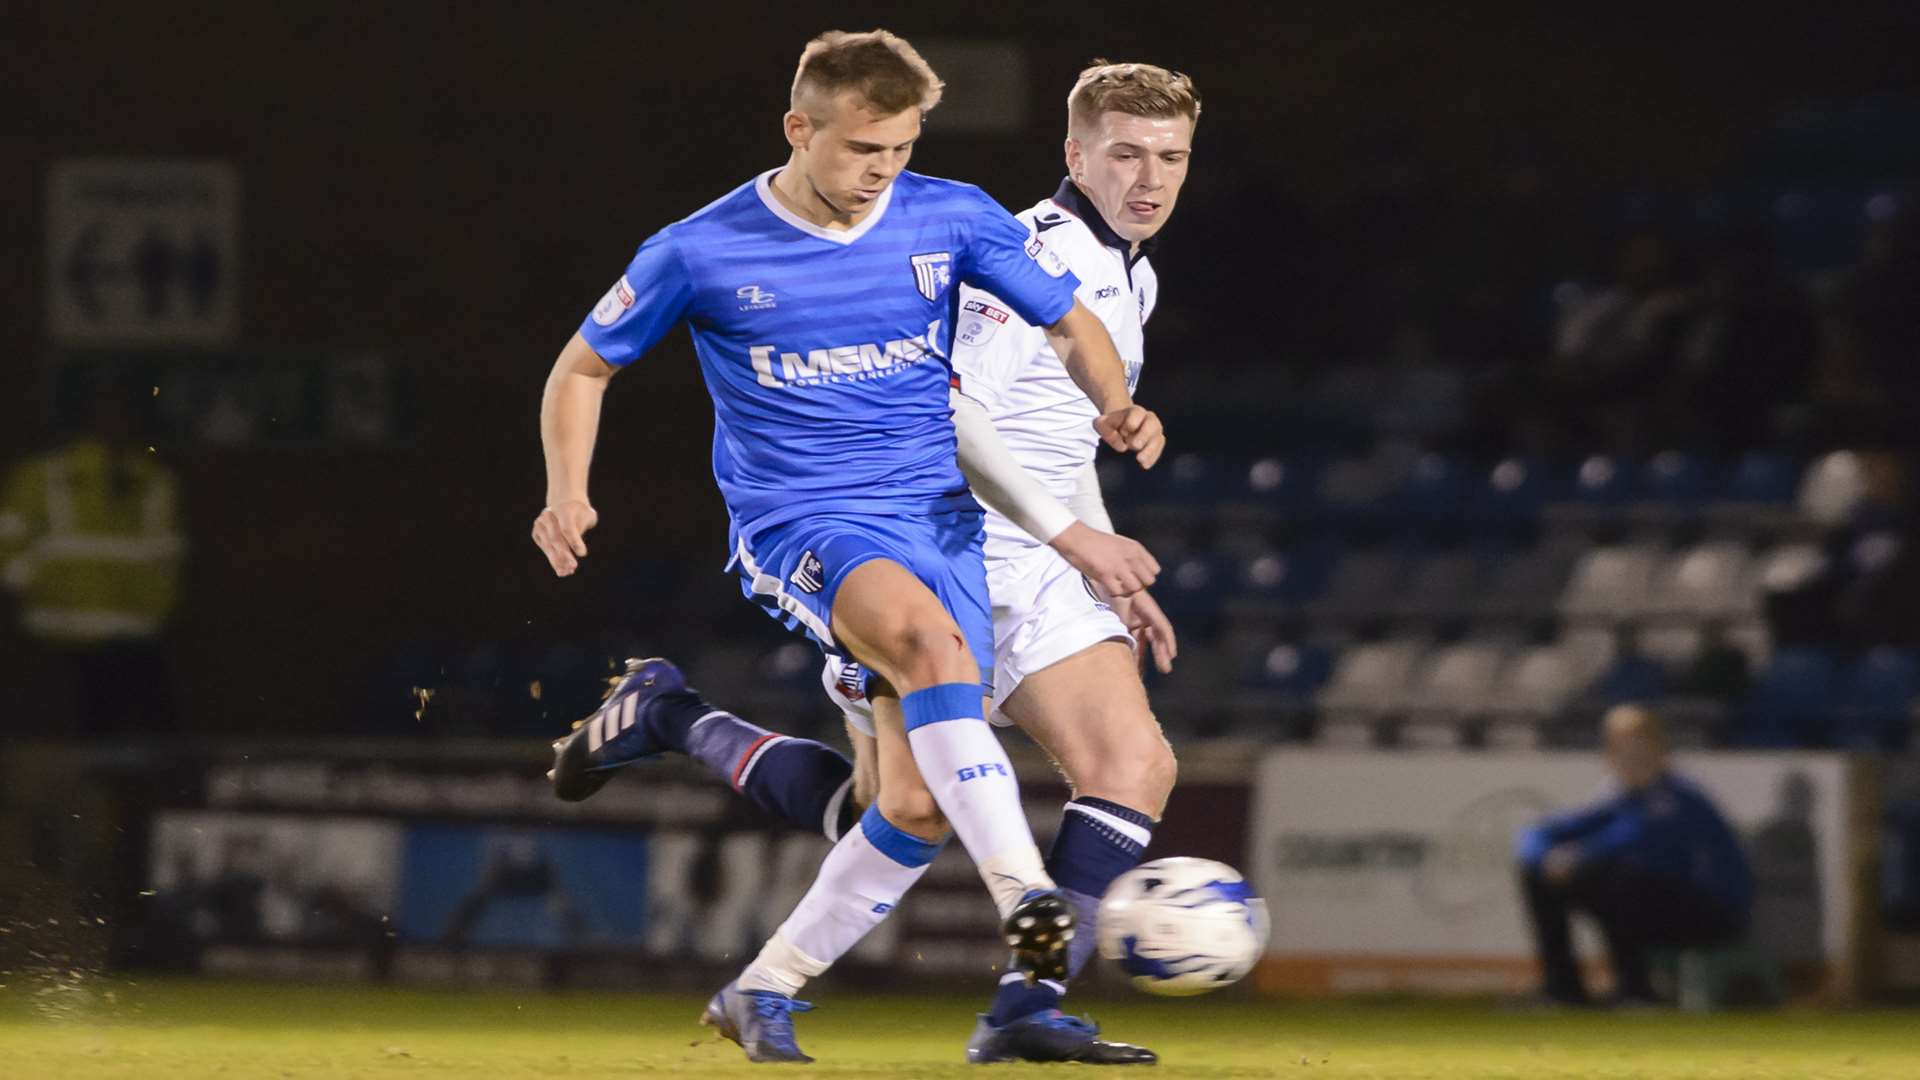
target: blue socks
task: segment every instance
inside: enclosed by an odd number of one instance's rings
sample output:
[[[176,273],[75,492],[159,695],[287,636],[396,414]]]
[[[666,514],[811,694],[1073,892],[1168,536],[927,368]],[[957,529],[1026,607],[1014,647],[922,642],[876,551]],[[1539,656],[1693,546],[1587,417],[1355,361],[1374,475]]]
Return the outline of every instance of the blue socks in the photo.
[[[691,691],[661,696],[650,705],[648,719],[662,742],[693,757],[761,808],[805,831],[822,833],[830,840],[838,840],[857,817],[851,797],[853,765],[843,754],[817,741],[775,734],[712,706]]]
[[[1141,863],[1156,821],[1142,812],[1096,797],[1080,797],[1069,801],[1046,861],[1046,869],[1077,913],[1078,929],[1069,946],[1069,979],[1083,969],[1096,947],[1095,923],[1100,900],[1115,878]],[[1066,985],[1045,980],[1028,987],[1020,973],[1010,973],[1004,977],[987,1015],[989,1023],[997,1027],[1032,1013],[1058,1007]]]

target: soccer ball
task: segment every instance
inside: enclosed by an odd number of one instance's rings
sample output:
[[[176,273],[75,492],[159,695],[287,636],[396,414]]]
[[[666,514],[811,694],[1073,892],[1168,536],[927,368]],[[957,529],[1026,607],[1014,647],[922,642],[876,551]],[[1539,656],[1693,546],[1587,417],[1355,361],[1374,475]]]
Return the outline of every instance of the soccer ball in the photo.
[[[1264,901],[1255,896],[1241,873],[1223,863],[1199,858],[1173,857],[1146,862],[1116,879],[1101,902],[1097,925],[1099,952],[1118,962],[1136,987],[1157,995],[1191,997],[1237,982],[1254,966],[1266,946],[1270,922]]]

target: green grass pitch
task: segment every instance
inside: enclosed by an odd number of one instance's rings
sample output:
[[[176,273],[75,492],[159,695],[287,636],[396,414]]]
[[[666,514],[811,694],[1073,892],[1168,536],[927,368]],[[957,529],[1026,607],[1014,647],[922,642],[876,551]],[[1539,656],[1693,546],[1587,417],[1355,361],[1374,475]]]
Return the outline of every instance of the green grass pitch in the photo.
[[[678,995],[377,989],[186,981],[98,980],[52,988],[15,983],[0,992],[0,1076],[15,1080],[47,1078],[439,1078],[733,1076],[782,1068],[749,1068],[736,1048],[693,1025],[702,1000]],[[1164,1056],[1158,1077],[1445,1078],[1920,1078],[1920,1013],[1793,1011],[1701,1017],[1669,1013],[1580,1014],[1511,1012],[1487,1005],[1386,1002],[1284,1003],[1221,999],[1157,1000],[1142,998],[1082,1003],[1113,1035],[1153,1046]],[[830,992],[817,997],[821,1010],[799,1018],[802,1045],[821,1060],[811,1067],[784,1067],[811,1077],[913,1078],[980,1075],[960,1059],[977,1001],[956,998],[866,997]],[[1001,1066],[988,1075],[1080,1074],[1074,1066]]]

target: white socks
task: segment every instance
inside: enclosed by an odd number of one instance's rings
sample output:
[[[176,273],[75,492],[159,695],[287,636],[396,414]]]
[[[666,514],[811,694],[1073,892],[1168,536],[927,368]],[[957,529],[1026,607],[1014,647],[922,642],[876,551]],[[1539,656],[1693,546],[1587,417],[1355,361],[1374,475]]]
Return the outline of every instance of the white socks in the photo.
[[[981,688],[972,682],[934,685],[901,697],[906,733],[919,771],[938,805],[978,869],[1003,919],[1028,890],[1053,888],[1020,801],[1017,781],[1007,754],[983,717]]]
[[[738,980],[740,989],[773,991],[792,997],[813,977],[825,971],[880,923],[924,872],[942,845],[914,837],[896,828],[871,806],[860,820],[829,852],[808,892]]]

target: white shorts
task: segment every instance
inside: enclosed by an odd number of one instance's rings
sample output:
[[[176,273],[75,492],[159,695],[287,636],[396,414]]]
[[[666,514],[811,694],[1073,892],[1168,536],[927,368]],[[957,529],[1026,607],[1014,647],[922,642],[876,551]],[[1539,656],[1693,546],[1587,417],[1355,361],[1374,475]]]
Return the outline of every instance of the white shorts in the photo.
[[[1005,558],[988,557],[986,565],[992,608],[995,662],[991,720],[998,726],[1012,725],[999,708],[1027,676],[1107,640],[1131,643],[1131,634],[1110,607],[1096,599],[1087,580],[1050,547],[1036,544]],[[829,656],[821,679],[830,698],[840,707],[856,730],[874,735],[872,706],[865,694],[865,671],[857,664]]]

